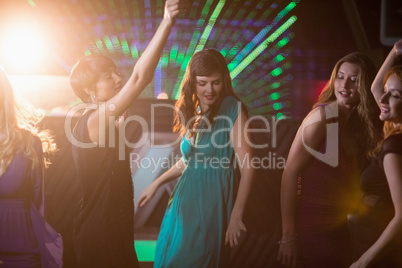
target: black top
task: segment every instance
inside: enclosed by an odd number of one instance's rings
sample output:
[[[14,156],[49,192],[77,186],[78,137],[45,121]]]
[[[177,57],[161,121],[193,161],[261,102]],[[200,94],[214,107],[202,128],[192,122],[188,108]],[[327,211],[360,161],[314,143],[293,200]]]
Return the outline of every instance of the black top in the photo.
[[[353,218],[350,223],[354,245],[354,259],[356,260],[368,249],[375,243],[394,216],[395,211],[392,200],[390,190],[383,166],[384,156],[389,153],[394,153],[402,156],[402,134],[396,134],[390,136],[383,142],[381,150],[378,155],[364,171],[361,176],[361,183],[363,192],[362,203],[362,207],[357,217]],[[400,255],[402,249],[402,245],[400,242],[399,245],[388,248],[386,252],[369,267],[402,267],[402,259]]]
[[[138,263],[134,248],[134,222],[133,185],[129,165],[129,159],[124,148],[119,148],[119,136],[117,128],[111,135],[106,135],[105,146],[101,147],[91,143],[87,127],[87,121],[93,110],[84,114],[79,120],[73,132],[74,138],[84,144],[73,144],[72,151],[74,162],[77,170],[78,178],[82,188],[82,198],[79,205],[79,213],[76,218],[74,234],[74,246],[79,267],[136,267]],[[119,150],[120,156],[123,160],[119,160]],[[84,146],[93,148],[83,148]]]
[[[331,156],[339,161],[335,162],[323,161],[325,159],[321,154],[320,158],[312,157],[309,163],[303,171],[300,177],[301,193],[298,205],[298,226],[300,254],[304,267],[334,267],[338,268],[349,267],[350,263],[351,253],[350,235],[347,226],[347,216],[353,209],[353,204],[355,204],[359,196],[356,196],[356,189],[358,188],[359,168],[357,164],[350,160],[344,148],[343,138],[339,133],[338,126],[331,129],[327,128],[327,137],[322,142],[318,152],[327,156]],[[338,135],[338,139],[334,139],[335,135]]]
[[[337,149],[338,155],[338,164],[334,167],[314,157],[301,175],[301,193],[299,205],[299,223],[300,233],[304,235],[331,232],[347,224],[347,214],[354,208],[351,206],[355,197],[355,191],[358,186],[358,182],[355,175],[358,173],[358,168],[352,165],[347,157],[342,145],[340,138]],[[325,151],[326,144],[325,140],[321,145],[319,152]]]
[[[365,195],[375,196],[378,197],[378,202],[386,202],[392,204],[392,201],[389,187],[388,182],[386,178],[383,166],[383,160],[385,155],[389,153],[394,153],[402,155],[402,134],[396,134],[389,137],[384,141],[380,152],[377,158],[372,161],[371,165],[368,166],[362,174],[361,181],[362,189]],[[374,204],[376,202],[373,200]]]

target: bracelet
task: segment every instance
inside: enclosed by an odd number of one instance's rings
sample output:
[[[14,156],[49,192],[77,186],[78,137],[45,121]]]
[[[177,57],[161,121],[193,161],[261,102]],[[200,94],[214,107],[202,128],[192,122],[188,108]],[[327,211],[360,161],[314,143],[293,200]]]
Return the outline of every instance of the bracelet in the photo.
[[[298,239],[290,239],[292,240],[287,240],[283,241],[281,240],[276,243],[278,244],[284,244],[290,242],[296,241]]]

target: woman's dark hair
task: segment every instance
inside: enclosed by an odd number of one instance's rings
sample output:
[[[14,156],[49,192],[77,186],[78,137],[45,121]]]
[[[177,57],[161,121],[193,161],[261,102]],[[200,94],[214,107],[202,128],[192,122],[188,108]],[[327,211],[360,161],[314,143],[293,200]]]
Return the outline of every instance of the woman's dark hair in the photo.
[[[86,93],[85,88],[90,90],[94,89],[99,78],[99,76],[107,72],[111,69],[115,69],[116,66],[112,59],[106,56],[102,55],[90,55],[82,58],[76,63],[71,72],[70,77],[70,83],[76,95],[85,103],[91,97]]]

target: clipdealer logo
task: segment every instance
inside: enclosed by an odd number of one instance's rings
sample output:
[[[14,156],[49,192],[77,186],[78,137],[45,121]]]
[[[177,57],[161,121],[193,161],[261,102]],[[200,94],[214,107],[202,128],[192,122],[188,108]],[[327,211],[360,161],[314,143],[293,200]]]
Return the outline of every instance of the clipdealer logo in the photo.
[[[338,110],[338,106],[337,101],[325,106],[325,118],[323,118],[319,109],[318,109],[313,113],[303,122],[302,131],[302,139],[303,145],[307,151],[311,154],[317,159],[333,167],[337,167],[339,163],[338,152],[338,146],[339,142],[338,138],[339,122],[334,122],[326,124],[326,147],[325,154],[315,150],[306,144],[304,138],[304,131],[306,127],[312,124],[323,120],[327,120],[333,118],[337,118],[339,114]]]
[[[72,118],[81,110],[97,110],[98,105],[90,103],[81,103],[71,108],[66,116],[64,124],[65,133],[67,138],[73,146],[84,149],[109,147],[110,148],[118,148],[119,160],[124,160],[126,156],[126,150],[134,149],[136,151],[130,153],[130,164],[132,169],[142,168],[156,170],[163,165],[173,166],[179,159],[170,157],[144,156],[137,153],[142,148],[165,149],[174,147],[180,143],[182,139],[179,135],[166,142],[156,142],[156,117],[155,109],[162,108],[178,112],[184,122],[183,114],[175,106],[168,104],[155,104],[151,105],[151,115],[150,122],[137,115],[132,115],[125,118],[122,116],[117,117],[113,116],[106,116],[106,110],[112,111],[116,108],[114,104],[108,104],[98,115],[98,120],[99,127],[98,132],[99,142],[83,142],[77,139],[73,133]],[[197,150],[209,148],[219,150],[235,145],[240,148],[246,143],[253,149],[276,148],[278,140],[277,135],[277,125],[279,121],[274,115],[270,118],[258,115],[245,118],[239,112],[237,119],[241,123],[237,124],[237,133],[243,133],[245,140],[241,139],[240,135],[234,136],[231,130],[234,126],[233,119],[228,116],[221,115],[214,118],[214,120],[222,122],[223,127],[218,129],[213,129],[212,123],[205,115],[200,118],[205,125],[197,131],[202,135],[205,133],[210,133],[210,141],[205,143],[196,143],[191,140],[191,146]],[[235,164],[241,167],[245,166],[253,168],[278,169],[284,169],[287,160],[274,152],[268,151],[267,156],[255,156],[248,154],[242,158],[235,152]],[[224,157],[220,158],[207,155],[203,156],[197,154],[191,159],[199,166],[209,164],[211,168],[228,168],[227,166],[232,160]],[[140,140],[132,143],[126,139],[126,127],[131,121],[136,121],[142,133]],[[256,141],[251,138],[252,133],[269,137],[269,140],[262,140]],[[222,133],[229,133],[231,139],[222,141],[219,137]],[[119,119],[119,131],[116,133],[115,123]],[[252,121],[258,121],[260,126],[252,126]],[[241,107],[240,101],[237,108],[240,111]],[[105,132],[107,123],[109,127]],[[193,118],[189,121],[197,119]]]

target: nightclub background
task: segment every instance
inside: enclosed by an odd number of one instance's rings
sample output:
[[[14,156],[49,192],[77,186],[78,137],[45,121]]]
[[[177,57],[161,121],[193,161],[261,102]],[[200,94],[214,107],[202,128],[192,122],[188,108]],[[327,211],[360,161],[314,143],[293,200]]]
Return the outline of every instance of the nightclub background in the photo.
[[[191,0],[191,7],[177,20],[162,54],[153,81],[133,104],[128,113],[140,115],[153,125],[155,136],[143,146],[130,152],[135,155],[157,158],[180,154],[177,145],[161,149],[154,145],[169,144],[178,137],[172,132],[173,110],[166,107],[177,100],[187,64],[194,53],[205,48],[215,48],[223,54],[228,64],[235,91],[247,106],[251,115],[279,121],[276,131],[277,145],[257,152],[259,156],[273,156],[272,163],[281,157],[286,158],[289,147],[301,119],[308,113],[331,74],[332,68],[339,59],[350,52],[359,51],[368,54],[378,68],[395,41],[402,38],[402,2],[397,0]],[[46,171],[46,217],[64,237],[65,249],[65,267],[75,267],[71,241],[74,207],[79,197],[79,187],[76,181],[64,125],[66,112],[80,102],[73,93],[69,83],[69,73],[76,62],[83,56],[100,53],[112,57],[124,78],[129,76],[135,63],[148,44],[163,16],[164,0],[0,0],[0,63],[9,74],[14,90],[46,113],[43,125],[53,131],[60,150],[54,157],[52,166]],[[273,167],[258,171],[259,179],[249,207],[248,224],[250,231],[233,254],[233,267],[274,267],[277,248],[275,244],[280,234],[279,192],[281,169]],[[174,187],[174,183],[160,190],[149,205],[136,211],[136,249],[143,267],[151,266],[158,230],[169,195]],[[135,197],[165,169],[160,167],[154,172],[132,165]],[[128,138],[138,141],[145,133],[134,122],[126,130]],[[273,142],[273,133],[255,135],[256,143]],[[165,104],[165,108],[159,108],[151,115],[152,104]]]

